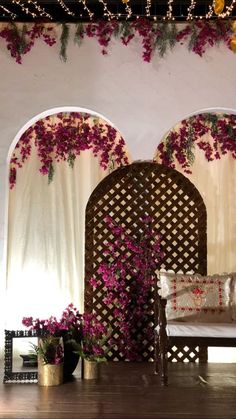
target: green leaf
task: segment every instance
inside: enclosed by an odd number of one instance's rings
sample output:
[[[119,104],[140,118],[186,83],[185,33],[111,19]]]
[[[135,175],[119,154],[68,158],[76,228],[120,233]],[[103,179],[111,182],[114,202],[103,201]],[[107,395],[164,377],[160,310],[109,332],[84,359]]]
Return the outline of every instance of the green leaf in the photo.
[[[49,185],[52,181],[54,177],[55,170],[53,164],[51,163],[49,167],[48,178],[48,183]]]
[[[84,32],[83,25],[80,21],[76,26],[76,30],[74,38],[74,43],[78,45],[79,47],[82,43],[83,37]]]
[[[73,168],[74,168],[74,164],[76,156],[70,151],[68,155],[67,161],[70,167]]]
[[[69,35],[69,27],[67,24],[63,23],[62,26],[62,31],[60,39],[61,44],[60,53],[60,58],[64,61],[68,60],[67,59],[67,50]]]
[[[191,26],[191,32],[190,39],[188,45],[188,50],[191,51],[196,43],[198,36],[198,34],[196,28],[195,23],[192,23]]]

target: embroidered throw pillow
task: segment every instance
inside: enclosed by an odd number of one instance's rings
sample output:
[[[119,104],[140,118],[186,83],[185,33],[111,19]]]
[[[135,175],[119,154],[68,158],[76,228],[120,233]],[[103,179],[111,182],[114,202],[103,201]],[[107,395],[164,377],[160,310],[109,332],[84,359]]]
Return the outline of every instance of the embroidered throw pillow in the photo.
[[[178,274],[160,271],[160,293],[162,297],[167,299],[167,306],[166,308],[167,320],[206,322],[232,322],[232,314],[231,310],[232,302],[230,299],[230,293],[232,285],[232,277],[226,274],[220,275],[205,276],[189,274]]]
[[[231,294],[232,296],[232,315],[233,321],[236,321],[236,272],[234,272],[230,274],[232,278]]]

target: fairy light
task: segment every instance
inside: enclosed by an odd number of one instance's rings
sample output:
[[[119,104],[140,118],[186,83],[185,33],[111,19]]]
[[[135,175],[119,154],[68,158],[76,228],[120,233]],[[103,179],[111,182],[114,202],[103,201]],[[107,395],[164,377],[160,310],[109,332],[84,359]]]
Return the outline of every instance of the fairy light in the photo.
[[[186,20],[193,20],[194,17],[193,14],[196,4],[196,0],[191,0],[191,3],[187,10],[188,12],[188,14]]]
[[[76,0],[83,5],[84,10],[88,13],[90,19],[91,21],[94,15],[93,11],[92,13],[91,10],[87,7],[86,2],[86,0]]]
[[[37,14],[34,14],[36,13],[30,11],[29,8],[24,6],[20,1],[21,0],[11,0],[12,3],[17,5],[21,8],[24,13],[33,17],[33,18],[37,18]]]
[[[57,0],[57,1],[61,7],[67,14],[68,15],[73,16],[71,17],[75,17],[75,13],[72,12],[66,5],[62,0]]]
[[[48,13],[46,12],[44,8],[39,5],[35,0],[34,1],[32,0],[27,0],[27,2],[30,6],[30,4],[34,6],[37,11],[38,11],[40,16],[42,17],[46,17],[50,19],[51,20],[53,20],[52,16]]]
[[[146,7],[145,8],[146,12],[146,16],[149,17],[150,17],[151,2],[151,0],[147,0],[146,3]]]
[[[112,19],[116,16],[112,13],[111,13],[107,6],[107,3],[103,0],[99,0],[99,1],[103,6],[104,13],[104,17],[108,17],[108,20]]]
[[[175,0],[168,0],[168,9],[166,15],[163,19],[164,20],[175,20],[175,18],[174,18],[172,13],[173,11],[173,1]]]
[[[209,9],[207,13],[206,14],[205,18],[208,19],[209,19],[213,16],[214,12],[213,8],[214,0],[212,5],[209,5]],[[196,16],[196,18],[201,18],[198,16]]]
[[[0,8],[12,18],[12,20],[14,20],[18,17],[17,16],[16,14],[12,12],[8,9],[5,7],[1,5],[0,4]]]
[[[230,16],[233,10],[236,3],[236,0],[232,0],[231,4],[228,6],[226,6],[226,11],[221,13],[216,16],[219,18],[225,18]],[[213,1],[212,5],[209,5],[209,10],[204,18],[209,19],[213,16],[214,12],[214,7],[215,1]],[[196,18],[201,18],[203,17],[196,16]]]
[[[217,15],[221,18],[229,17],[233,10],[236,2],[236,0],[232,0],[232,1],[231,5],[226,7],[226,11],[221,13],[222,14]]]
[[[127,19],[131,18],[132,14],[132,10],[130,5],[129,4],[129,0],[122,0],[122,2],[125,6],[125,9],[127,14],[126,19]]]

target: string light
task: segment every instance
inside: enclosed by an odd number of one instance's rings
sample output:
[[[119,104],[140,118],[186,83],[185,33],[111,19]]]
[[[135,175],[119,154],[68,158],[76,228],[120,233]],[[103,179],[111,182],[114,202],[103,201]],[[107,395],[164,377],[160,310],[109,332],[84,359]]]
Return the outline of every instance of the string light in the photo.
[[[186,20],[192,20],[194,17],[193,12],[195,8],[196,4],[196,0],[191,0],[191,3],[187,10],[188,12],[188,14]]]
[[[90,11],[91,10],[87,7],[86,2],[86,0],[77,0],[78,2],[83,4],[84,11],[85,10],[88,14],[91,21],[94,15],[94,13]]]
[[[125,6],[125,9],[127,14],[126,19],[127,19],[131,18],[132,14],[132,10],[129,4],[129,0],[122,0],[122,2]]]
[[[151,10],[153,4],[152,0],[145,0],[143,8],[146,10],[142,14],[138,16],[133,12],[134,10],[130,0],[121,0],[125,8],[124,13],[113,13],[109,8],[109,4],[108,0],[97,0],[103,7],[103,17],[108,19],[109,21],[113,19],[124,20],[124,19],[128,20],[132,17],[137,19],[141,16],[151,18],[155,21],[161,19],[160,15],[151,14]],[[231,0],[231,3],[215,13],[215,5],[217,4],[217,0],[212,0],[208,7],[207,11],[202,15],[199,16],[195,14],[197,4],[198,4],[197,0],[188,0],[187,16],[180,15],[188,21],[192,21],[193,19],[200,20],[204,19],[219,18],[224,19],[230,17],[236,4],[236,0]],[[40,4],[42,4],[40,0],[10,0],[10,4],[15,5],[21,8],[22,12],[36,20],[39,17],[45,18],[45,17],[51,20],[55,20],[53,14],[49,14]],[[65,13],[70,16],[73,17],[83,18],[85,13],[89,16],[90,22],[96,15],[96,13],[92,12],[87,5],[87,0],[74,0],[82,6],[84,11],[79,14],[79,15],[75,13],[67,7],[65,0],[56,0]],[[165,21],[174,21],[175,17],[173,13],[173,8],[174,0],[167,0],[167,9],[166,13],[162,18]],[[21,13],[17,14],[0,4],[0,10],[3,16],[6,16],[14,20],[19,17]],[[120,0],[116,0],[118,4]],[[218,12],[222,10],[219,14]]]
[[[102,3],[104,12],[104,17],[108,17],[108,20],[112,19],[116,16],[112,13],[111,13],[107,6],[107,3],[103,0],[99,0],[100,3]]]
[[[12,20],[15,20],[17,17],[17,15],[9,10],[5,7],[1,5],[0,4],[0,8],[12,18]]]
[[[212,5],[209,5],[209,9],[207,13],[206,14],[205,18],[208,19],[209,19],[213,16],[214,12],[213,7]],[[196,18],[200,18],[202,17],[196,16]],[[214,0],[213,3],[214,5]]]
[[[163,19],[166,20],[166,19],[169,20],[175,20],[175,18],[174,18],[172,13],[173,11],[173,1],[175,0],[168,0],[168,9],[166,15]]]
[[[146,7],[145,8],[146,12],[146,16],[149,17],[150,17],[151,2],[151,0],[147,0],[146,3]]]
[[[11,0],[13,4],[15,4],[19,6],[25,14],[32,16],[33,18],[37,18],[37,14],[34,14],[36,13],[30,11],[28,7],[25,7],[25,6],[21,4],[20,0]]]
[[[232,1],[230,5],[226,7],[226,11],[219,14],[218,15],[219,18],[225,18],[230,16],[233,10],[236,3],[236,0],[232,0]],[[209,19],[213,16],[214,12],[214,5],[215,1],[213,1],[212,5],[209,5],[209,10],[204,18]],[[202,19],[204,17],[196,16],[194,17]]]
[[[61,7],[67,14],[67,15],[75,17],[75,13],[72,12],[66,5],[62,0],[57,0],[57,1]]]
[[[231,5],[226,7],[226,11],[221,13],[222,14],[217,15],[221,18],[229,17],[233,10],[236,2],[236,0],[233,0],[231,4]]]
[[[35,0],[34,1],[32,0],[27,0],[27,1],[28,4],[32,4],[36,9],[39,13],[40,16],[42,17],[46,17],[50,19],[51,20],[53,20],[52,16],[48,13],[46,12],[44,8],[39,5]]]

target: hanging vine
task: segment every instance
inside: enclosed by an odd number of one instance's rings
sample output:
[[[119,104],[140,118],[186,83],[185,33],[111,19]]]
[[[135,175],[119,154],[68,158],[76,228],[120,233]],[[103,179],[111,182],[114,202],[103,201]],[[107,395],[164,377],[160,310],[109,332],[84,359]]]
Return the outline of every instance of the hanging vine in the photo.
[[[125,142],[123,138],[119,136],[117,130],[103,120],[93,117],[89,114],[72,112],[73,113],[58,113],[56,121],[50,116],[38,121],[24,132],[16,146],[10,162],[10,167],[9,180],[11,189],[15,186],[16,182],[17,170],[22,167],[29,158],[32,151],[32,144],[35,145],[40,162],[40,174],[48,176],[49,184],[53,179],[56,162],[65,161],[73,168],[75,159],[83,150],[92,150],[94,156],[98,156],[101,168],[113,170],[115,168],[129,163],[125,148]]]
[[[177,129],[175,128],[169,132],[165,138],[158,146],[155,161],[159,162],[167,166],[174,168],[176,167],[176,161],[183,168],[184,172],[190,174],[191,172],[191,167],[194,161],[194,151],[196,146],[204,152],[205,158],[209,161],[219,159],[225,154],[230,153],[233,158],[236,159],[236,115],[203,113],[191,117],[182,121],[181,122]]]

